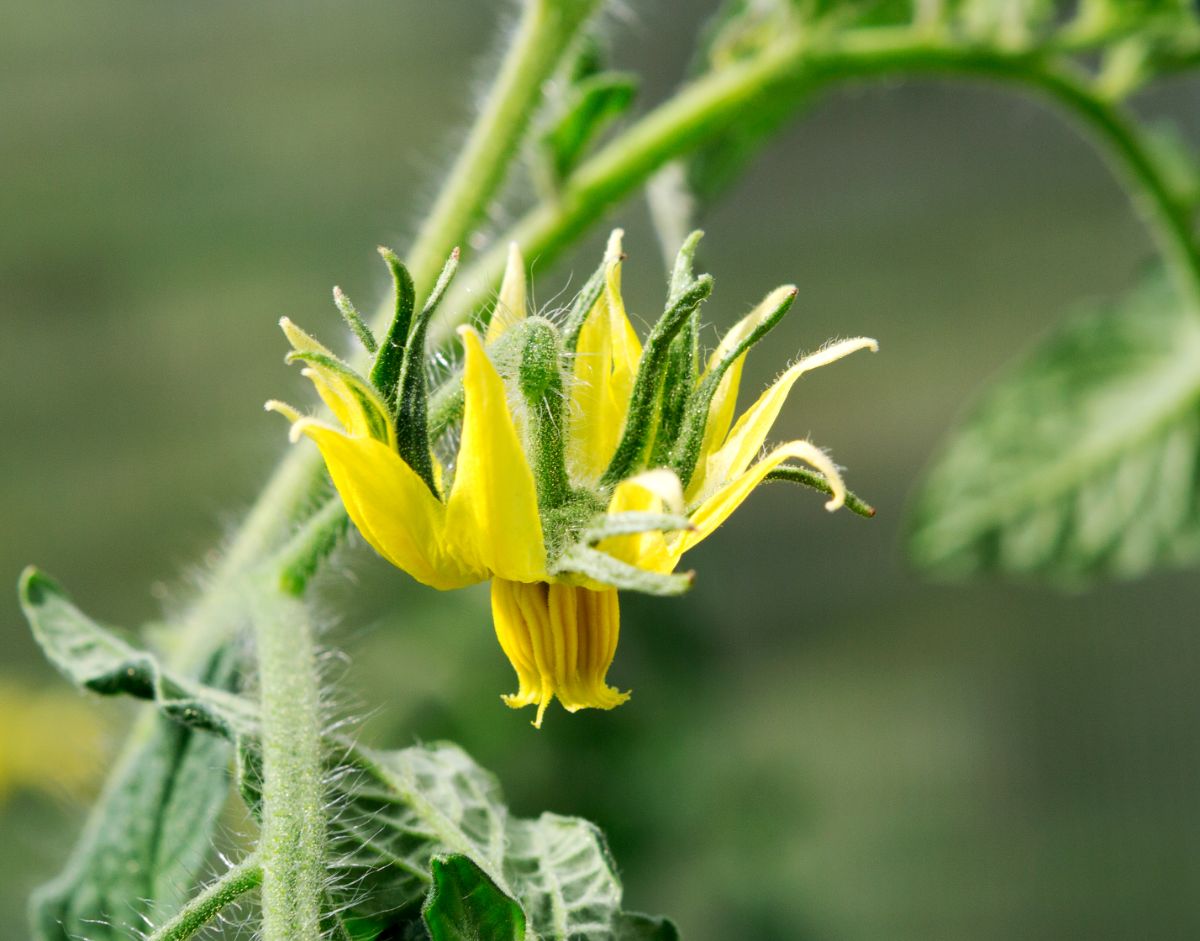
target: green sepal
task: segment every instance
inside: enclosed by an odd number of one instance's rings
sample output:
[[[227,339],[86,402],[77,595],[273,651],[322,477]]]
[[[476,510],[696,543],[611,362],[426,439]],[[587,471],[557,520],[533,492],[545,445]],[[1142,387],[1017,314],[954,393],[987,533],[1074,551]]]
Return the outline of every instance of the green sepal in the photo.
[[[391,271],[394,283],[395,299],[395,310],[392,322],[383,341],[380,345],[370,375],[371,383],[379,390],[390,410],[396,408],[397,388],[403,363],[404,350],[407,344],[415,303],[415,287],[410,273],[396,254],[386,247],[380,247],[379,252]]]
[[[673,267],[669,284],[668,304],[672,304],[688,290],[696,280],[693,271],[695,255],[700,241],[704,235],[704,231],[697,229],[691,232],[682,244],[679,250]]]
[[[694,529],[692,522],[686,516],[636,511],[624,511],[616,513],[603,515],[592,521],[579,535],[579,542],[591,546],[609,537],[639,534],[649,532],[674,532]]]
[[[630,107],[639,85],[635,75],[618,72],[601,72],[579,80],[570,91],[570,99],[563,114],[542,138],[552,177],[556,184],[564,182],[580,161],[589,146],[606,128]]]
[[[670,455],[668,466],[675,471],[684,487],[688,485],[695,471],[703,441],[712,401],[725,374],[737,359],[759,341],[782,320],[794,301],[797,291],[793,289],[767,317],[725,356],[711,366],[695,388],[686,407],[681,429]]]
[[[648,571],[619,560],[601,551],[582,545],[575,545],[562,554],[554,565],[554,574],[572,573],[582,575],[619,589],[636,591],[647,594],[663,596],[674,596],[682,594],[690,588],[694,580],[694,573],[662,574]]]
[[[336,286],[333,289],[333,296],[335,304],[347,325],[357,337],[369,354],[375,355],[378,348],[377,342],[371,330],[355,306],[340,288]]]
[[[560,506],[570,498],[571,488],[565,465],[565,398],[563,380],[563,356],[558,333],[553,324],[541,318],[528,318],[509,330],[520,335],[520,357],[517,366],[517,383],[526,406],[531,462],[537,487],[539,505],[543,510]]]
[[[638,469],[649,448],[658,418],[656,406],[663,383],[664,367],[672,342],[687,321],[711,293],[714,284],[710,275],[701,275],[669,307],[653,328],[646,342],[632,390],[624,430],[613,457],[601,480],[602,486],[611,486],[631,475]]]
[[[432,885],[422,910],[422,918],[432,941],[523,941],[526,937],[526,918],[520,904],[501,890],[489,876],[466,855],[457,854],[448,856],[436,856],[430,862]]]
[[[784,464],[766,474],[765,481],[784,481],[808,487],[826,495],[832,495],[833,490],[824,475],[817,471],[797,466]],[[844,505],[849,511],[866,518],[873,518],[876,514],[875,508],[850,491],[846,491]]]
[[[658,422],[649,462],[650,466],[664,466],[668,464],[671,451],[681,431],[690,395],[698,377],[700,356],[699,349],[700,317],[698,307],[687,320],[672,343],[668,357]],[[694,257],[699,243],[704,234],[702,230],[694,230],[686,238],[678,251],[669,282],[669,305],[683,295],[695,282],[693,271]]]
[[[333,372],[343,379],[368,418],[372,437],[384,443],[388,442],[390,417],[380,409],[375,395],[364,379],[354,370],[338,358],[327,354],[314,351],[293,351],[286,356],[287,363],[298,361],[320,366]]]
[[[607,269],[610,261],[606,258],[588,280],[576,296],[563,321],[562,330],[564,350],[572,356],[577,348],[579,336],[587,317],[605,289]]]
[[[456,247],[446,262],[431,294],[413,323],[403,353],[396,406],[396,448],[401,457],[425,482],[433,494],[440,497],[434,477],[428,417],[428,397],[425,346],[428,325],[458,267],[459,253]]]

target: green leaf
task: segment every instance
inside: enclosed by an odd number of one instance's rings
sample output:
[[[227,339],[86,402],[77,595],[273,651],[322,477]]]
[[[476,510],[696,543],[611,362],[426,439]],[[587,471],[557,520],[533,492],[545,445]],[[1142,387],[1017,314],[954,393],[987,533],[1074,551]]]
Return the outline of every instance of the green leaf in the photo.
[[[375,751],[338,736],[326,737],[333,813],[328,822],[332,897],[341,931],[356,939],[409,921],[435,882],[435,857],[466,857],[496,891],[516,901],[527,917],[530,936],[545,939],[619,938],[621,886],[601,833],[587,821],[547,813],[534,820],[509,817],[497,780],[452,743],[425,744],[390,752]],[[236,744],[241,788],[252,812],[258,813],[259,750],[256,705],[248,700],[164,670],[153,655],[136,649],[81,613],[49,578],[31,569],[22,579],[21,598],[35,635],[49,659],[78,686],[107,695],[125,694],[155,702],[165,717],[180,723],[156,725],[156,735],[173,734],[169,749],[155,739],[134,756],[95,816],[88,839],[66,877],[39,897],[36,910],[42,939],[60,941],[81,936],[115,941],[126,936],[139,911],[170,914],[195,882],[198,859],[186,852],[189,845],[206,851],[211,841],[211,821],[226,793],[227,740]],[[92,919],[119,926],[118,934],[104,934]],[[435,910],[452,917],[443,897]]]
[[[914,512],[909,545],[913,558],[922,566],[948,575],[999,570],[1075,581],[1096,576],[1133,577],[1159,565],[1194,564],[1200,560],[1200,507],[1197,472],[1200,449],[1200,316],[1183,306],[1160,274],[1153,276],[1120,303],[1071,318],[990,387],[953,436],[923,486]]]
[[[455,855],[432,859],[433,884],[422,912],[423,918],[432,941],[523,941],[526,936],[526,920],[520,905],[503,892],[481,869],[466,856]]]
[[[156,924],[178,910],[197,881],[211,853],[214,830],[229,789],[230,748],[227,742],[159,715],[143,717],[140,734],[113,773],[62,873],[35,891],[30,904],[31,929],[37,941],[115,941],[142,936],[148,919]],[[32,569],[21,577],[21,604],[41,645],[53,662],[81,686],[106,693],[118,691],[125,682],[129,691],[147,692],[157,687],[146,658],[128,657],[129,651],[70,604],[52,581]],[[206,682],[227,687],[233,681],[237,657],[227,650],[217,655],[204,672]]]
[[[217,732],[230,740],[257,732],[256,707],[241,697],[201,682],[193,681],[165,671],[153,654],[134,648],[76,608],[53,580],[33,567],[23,573],[19,589],[22,607],[36,640],[51,663],[78,687],[105,695],[124,694],[157,702],[164,714],[188,726]]]
[[[679,931],[669,919],[650,916],[638,913],[627,913],[620,916],[617,922],[615,941],[679,941]]]
[[[530,926],[544,939],[610,939],[620,910],[622,888],[603,836],[595,826],[581,819],[545,813],[535,820],[512,819],[507,829],[505,874],[529,917]]]
[[[603,72],[578,80],[571,89],[570,97],[562,114],[541,139],[555,182],[563,182],[583,158],[589,146],[606,128],[629,108],[637,91],[637,78],[631,74],[615,72]]]

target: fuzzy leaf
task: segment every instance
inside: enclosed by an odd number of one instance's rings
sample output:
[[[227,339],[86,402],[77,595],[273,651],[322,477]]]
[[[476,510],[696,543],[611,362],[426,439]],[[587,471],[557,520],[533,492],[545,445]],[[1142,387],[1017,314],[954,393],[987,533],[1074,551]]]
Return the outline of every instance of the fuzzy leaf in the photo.
[[[209,856],[216,824],[229,790],[230,747],[226,741],[161,716],[149,721],[141,742],[124,756],[94,809],[62,873],[35,891],[30,904],[31,930],[36,941],[119,941],[142,936],[147,919],[158,923],[180,907],[199,878]],[[159,688],[149,659],[139,657],[76,609],[49,578],[31,569],[21,578],[21,604],[38,640],[52,661],[80,686],[104,693],[128,691],[140,696]],[[236,660],[229,651],[222,651],[207,667],[204,680],[225,687],[232,682]]]
[[[465,855],[434,858],[432,862],[433,885],[422,912],[425,924],[433,941],[523,941],[526,936],[526,919],[520,905],[499,889],[491,879]]]
[[[1200,450],[1200,316],[1182,306],[1163,277],[1156,274],[1117,305],[1071,318],[990,387],[959,428],[926,480],[916,506],[910,539],[910,552],[920,565],[949,574],[996,571],[1034,574],[1073,581],[1096,576],[1133,577],[1159,565],[1195,564],[1200,558],[1200,496],[1197,473]]]
[[[616,941],[622,937],[621,886],[601,833],[587,821],[547,813],[536,819],[510,818],[495,778],[455,745],[439,742],[383,753],[332,735],[325,740],[331,775],[329,834],[333,901],[342,931],[355,938],[411,921],[434,882],[433,859],[447,855],[466,857],[498,892],[517,902],[527,918],[529,938]],[[37,639],[52,662],[78,686],[107,695],[123,694],[154,701],[172,723],[161,726],[184,746],[147,745],[103,802],[71,870],[39,897],[36,910],[44,941],[87,938],[126,939],[139,911],[169,912],[183,897],[160,901],[155,893],[165,875],[174,893],[185,893],[195,882],[195,867],[183,866],[188,841],[207,850],[212,831],[197,818],[205,806],[215,814],[227,790],[228,740],[237,744],[242,790],[253,813],[259,811],[258,725],[254,703],[210,686],[181,678],[163,669],[152,654],[136,649],[82,614],[49,579],[31,569],[22,580],[21,598]],[[119,933],[107,934],[90,920],[113,923]],[[191,754],[182,746],[214,748],[218,751]],[[465,899],[461,910],[470,913],[476,903]],[[450,913],[443,897],[435,911]],[[479,932],[478,938],[509,937]]]

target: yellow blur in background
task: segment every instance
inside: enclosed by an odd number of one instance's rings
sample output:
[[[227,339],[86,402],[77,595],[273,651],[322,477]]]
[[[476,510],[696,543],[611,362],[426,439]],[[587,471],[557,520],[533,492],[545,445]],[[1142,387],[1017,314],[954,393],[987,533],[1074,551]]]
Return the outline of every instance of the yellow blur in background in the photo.
[[[824,512],[820,495],[767,486],[689,560],[698,582],[685,599],[622,598],[622,645],[610,681],[634,696],[615,713],[548,714],[541,733],[498,701],[512,674],[491,633],[486,590],[439,594],[420,587],[356,543],[324,578],[325,642],[348,655],[328,667],[340,713],[366,718],[363,738],[387,747],[452,737],[500,777],[515,814],[581,813],[605,829],[622,872],[628,908],[671,914],[689,941],[953,941],[1174,938],[1200,936],[1200,650],[1195,573],[1166,574],[1070,596],[1026,584],[933,585],[909,571],[899,547],[906,500],[940,438],[980,384],[1081,300],[1121,293],[1151,256],[1151,247],[1109,170],[1060,118],[1013,92],[975,83],[926,81],[850,87],[818,100],[757,161],[708,217],[700,265],[717,279],[704,319],[727,329],[773,284],[799,285],[794,309],[748,364],[745,388],[763,388],[788,359],[834,336],[874,335],[885,352],[804,377],[780,420],[779,440],[814,435],[847,470],[847,484],[880,509],[875,521]],[[387,289],[374,246],[404,247],[458,141],[504,12],[485,0],[105,2],[18,0],[0,28],[0,379],[1,575],[36,562],[97,619],[131,629],[184,608],[209,552],[236,521],[285,445],[286,428],[260,409],[266,398],[306,401],[276,326],[281,314],[331,337],[342,327],[328,294],[335,283],[362,301]],[[12,595],[0,614],[0,756],[1,941],[26,941],[24,897],[62,865],[83,818],[92,773],[106,766],[130,708],[77,695],[39,658]],[[686,73],[694,26],[716,2],[659,1],[624,5],[615,63],[645,76],[640,103],[653,104]],[[626,228],[625,300],[639,332],[657,315],[666,280],[643,204],[633,199],[605,222]],[[563,306],[601,256],[604,226],[553,268],[532,259],[534,305]],[[1200,140],[1200,85],[1177,80],[1143,102]],[[20,783],[51,774],[50,793]]]

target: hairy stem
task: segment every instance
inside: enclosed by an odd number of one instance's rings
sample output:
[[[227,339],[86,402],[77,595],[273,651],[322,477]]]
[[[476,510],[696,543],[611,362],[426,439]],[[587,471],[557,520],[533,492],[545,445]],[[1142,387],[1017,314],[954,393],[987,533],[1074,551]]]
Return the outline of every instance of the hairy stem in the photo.
[[[451,250],[470,233],[499,189],[536,108],[542,85],[554,71],[579,29],[597,5],[598,0],[525,0],[520,21],[501,69],[477,119],[454,164],[447,179],[424,224],[406,262],[419,289],[428,291]]]
[[[1029,53],[965,46],[924,36],[907,27],[858,30],[823,45],[810,45],[801,35],[785,35],[754,59],[737,63],[700,78],[648,114],[578,168],[555,201],[540,203],[524,215],[491,249],[461,274],[442,308],[447,314],[430,329],[431,346],[445,345],[458,322],[473,312],[469,298],[490,291],[502,276],[508,241],[517,241],[525,255],[549,262],[608,207],[641,185],[666,162],[692,150],[767,95],[782,93],[797,97],[839,81],[900,75],[941,74],[983,77],[1027,86],[1061,105],[1084,122],[1105,156],[1123,172],[1135,203],[1164,256],[1178,289],[1200,309],[1200,258],[1188,211],[1173,198],[1164,174],[1134,124],[1118,108],[1090,89],[1078,74],[1051,59]]]
[[[262,826],[258,852],[263,871],[262,898],[264,941],[316,941],[320,935],[320,905],[324,890],[325,842],[321,731],[317,669],[312,632],[304,604],[273,590],[261,592],[252,602],[259,664],[263,761]]]
[[[260,886],[264,874],[257,858],[252,856],[228,871],[201,891],[198,895],[188,901],[182,910],[147,937],[145,941],[184,941],[197,933],[220,911],[244,894]]]

